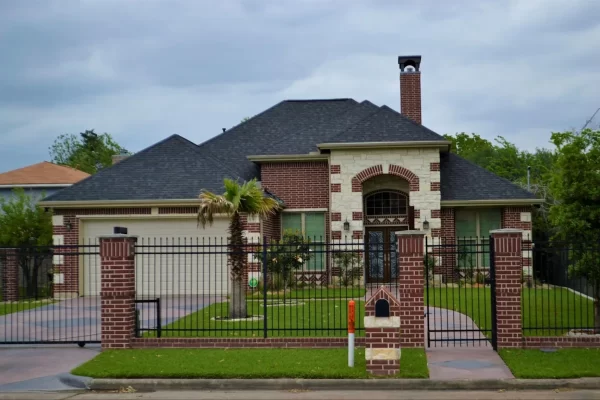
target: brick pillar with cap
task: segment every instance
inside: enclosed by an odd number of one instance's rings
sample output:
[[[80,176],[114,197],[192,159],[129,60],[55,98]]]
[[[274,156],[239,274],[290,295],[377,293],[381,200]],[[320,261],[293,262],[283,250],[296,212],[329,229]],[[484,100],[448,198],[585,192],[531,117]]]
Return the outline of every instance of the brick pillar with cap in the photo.
[[[19,301],[19,266],[18,253],[17,249],[0,249],[0,264],[2,262],[0,288],[2,291],[3,301]]]
[[[497,348],[517,348],[522,346],[522,318],[521,311],[522,273],[522,231],[517,229],[500,229],[491,231],[495,272],[496,316]]]
[[[404,348],[414,348],[425,347],[425,318],[424,295],[424,232],[419,230],[397,231],[397,239],[398,251],[397,255],[398,263],[398,293],[400,308],[400,345]]]
[[[131,340],[135,333],[135,245],[138,237],[119,234],[100,237],[101,279],[101,345],[103,350],[129,348]]]

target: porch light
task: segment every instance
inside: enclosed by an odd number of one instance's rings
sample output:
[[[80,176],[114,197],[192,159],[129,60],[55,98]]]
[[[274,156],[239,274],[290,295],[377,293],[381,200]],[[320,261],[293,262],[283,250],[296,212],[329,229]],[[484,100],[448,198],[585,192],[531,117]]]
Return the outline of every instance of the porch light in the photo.
[[[66,226],[67,231],[71,231],[72,229],[72,223],[68,222],[65,224]]]
[[[345,231],[349,231],[350,227],[350,224],[348,220],[346,218],[346,220],[343,225]]]
[[[429,228],[429,220],[428,222],[425,216],[425,220],[422,222],[422,226],[423,230],[428,230]]]

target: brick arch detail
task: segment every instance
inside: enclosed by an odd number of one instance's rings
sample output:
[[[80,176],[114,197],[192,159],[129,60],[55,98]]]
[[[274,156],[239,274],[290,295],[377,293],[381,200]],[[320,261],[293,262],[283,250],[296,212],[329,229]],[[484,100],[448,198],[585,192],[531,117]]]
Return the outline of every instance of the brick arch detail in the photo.
[[[352,178],[352,192],[362,192],[362,183],[368,179],[379,175],[383,175],[383,165],[375,165],[361,171]],[[411,171],[403,167],[392,164],[389,167],[389,174],[403,178],[409,182],[409,187],[411,192],[415,191],[419,191],[420,185],[418,176]]]

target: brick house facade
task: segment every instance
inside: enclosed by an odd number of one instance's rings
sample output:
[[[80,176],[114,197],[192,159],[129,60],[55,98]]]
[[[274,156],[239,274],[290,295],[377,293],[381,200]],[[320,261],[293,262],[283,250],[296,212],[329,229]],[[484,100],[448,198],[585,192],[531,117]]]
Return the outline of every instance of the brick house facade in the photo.
[[[56,244],[79,245],[109,232],[112,223],[128,226],[133,234],[143,237],[168,236],[202,238],[214,236],[227,240],[227,220],[221,219],[210,229],[197,229],[195,222],[199,193],[202,189],[221,193],[223,179],[258,180],[265,192],[281,200],[283,211],[262,221],[251,216],[243,219],[244,234],[249,242],[258,242],[265,237],[278,239],[286,228],[300,229],[307,235],[319,236],[326,243],[364,243],[366,280],[396,280],[392,250],[396,245],[396,230],[421,229],[427,242],[454,243],[462,236],[488,237],[490,229],[517,228],[525,231],[524,236],[531,236],[531,208],[540,202],[531,193],[449,152],[449,141],[422,125],[420,56],[399,57],[401,114],[388,107],[347,99],[284,101],[229,130],[199,145],[174,135],[71,187],[46,198],[42,204],[54,211],[54,239]],[[78,256],[56,255],[55,264],[59,277],[55,286],[57,293],[82,294],[81,281],[89,268]],[[435,271],[444,277],[451,277],[457,267],[455,258],[440,255]],[[330,260],[326,260],[311,272],[323,284],[331,279]],[[368,254],[372,243],[379,243],[388,255]],[[258,266],[249,261],[249,274],[259,274]],[[523,257],[530,260],[530,251],[524,246]]]

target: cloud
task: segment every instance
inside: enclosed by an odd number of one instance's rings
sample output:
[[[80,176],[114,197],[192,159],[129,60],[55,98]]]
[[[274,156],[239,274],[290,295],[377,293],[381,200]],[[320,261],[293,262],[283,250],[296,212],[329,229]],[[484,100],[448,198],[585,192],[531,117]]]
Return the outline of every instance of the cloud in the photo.
[[[284,99],[303,98],[349,97],[399,109],[398,54],[422,54],[423,123],[439,133],[476,132],[490,139],[499,134],[527,149],[547,145],[550,132],[580,127],[600,105],[596,92],[600,84],[599,60],[600,26],[600,3],[581,0],[479,2],[475,0],[457,2],[421,1],[270,0],[205,2],[174,1],[61,0],[0,3],[0,116],[0,172],[49,158],[47,149],[57,135],[93,129],[109,132],[129,150],[138,151],[175,132],[199,143]]]

